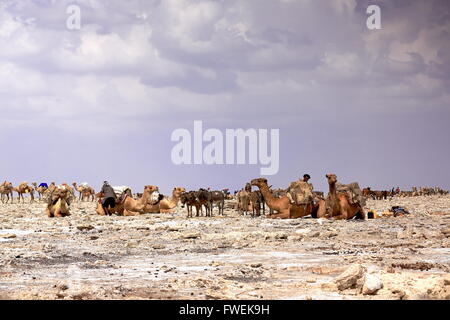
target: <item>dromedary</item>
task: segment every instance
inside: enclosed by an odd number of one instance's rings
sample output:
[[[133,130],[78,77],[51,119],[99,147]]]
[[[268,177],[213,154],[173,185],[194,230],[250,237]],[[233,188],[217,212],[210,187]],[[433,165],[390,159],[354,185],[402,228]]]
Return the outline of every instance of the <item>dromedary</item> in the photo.
[[[172,197],[168,198],[168,197],[154,199],[152,196],[151,202],[146,204],[144,211],[146,213],[172,213],[172,209],[174,209],[178,204],[180,200],[181,195],[186,191],[184,187],[174,187],[172,191]]]
[[[18,193],[18,201],[20,204],[20,198],[24,204],[24,194],[30,193],[30,203],[33,202],[34,202],[34,190],[32,187],[28,186],[28,183],[26,182],[22,182],[19,186],[13,189],[15,191]]]
[[[244,189],[237,192],[237,201],[238,213],[241,214],[247,215],[249,210],[250,204],[250,192]]]
[[[47,188],[43,186],[38,186],[36,182],[33,182],[32,185],[33,185],[35,190],[38,194],[39,198],[39,201],[44,197],[48,189],[49,188]]]
[[[64,187],[60,187],[53,190],[48,199],[48,205],[47,203],[46,213],[48,217],[65,217],[70,215],[70,211],[69,204],[70,206],[69,198],[71,194],[69,190]]]
[[[276,214],[271,214],[267,215],[267,218],[274,218],[289,219],[298,218],[310,215],[314,217],[321,217],[325,215],[325,201],[319,200],[318,204],[314,205],[311,203],[304,205],[298,205],[292,204],[287,196],[283,196],[279,198],[275,198],[270,191],[268,186],[267,179],[263,178],[259,178],[251,180],[251,185],[256,186],[259,188],[269,208],[279,212]]]
[[[85,201],[86,198],[87,200],[88,201],[94,201],[95,197],[95,192],[93,188],[87,185],[83,185],[77,186],[77,184],[75,182],[72,184],[76,191],[77,190],[79,193],[79,197],[78,199],[81,203],[81,201]]]
[[[158,186],[151,186],[149,185],[144,187],[144,191],[141,197],[137,199],[134,199],[127,193],[122,201],[116,204],[115,208],[108,208],[110,214],[116,214],[126,216],[131,216],[138,215],[143,212],[144,208],[151,197],[153,192],[158,191]],[[106,214],[100,202],[98,202],[96,212],[100,215],[104,215]]]
[[[14,189],[11,182],[4,181],[0,186],[0,190],[1,198],[2,203],[4,203],[4,198],[5,196],[7,197],[6,204],[11,198],[11,203],[13,203],[13,189]]]
[[[334,219],[351,219],[355,217],[359,218],[366,219],[366,215],[364,210],[360,204],[355,203],[351,203],[348,194],[344,192],[337,192],[336,188],[337,178],[336,174],[327,174],[326,177],[328,181],[329,187],[329,193],[327,199],[326,198],[327,215]]]

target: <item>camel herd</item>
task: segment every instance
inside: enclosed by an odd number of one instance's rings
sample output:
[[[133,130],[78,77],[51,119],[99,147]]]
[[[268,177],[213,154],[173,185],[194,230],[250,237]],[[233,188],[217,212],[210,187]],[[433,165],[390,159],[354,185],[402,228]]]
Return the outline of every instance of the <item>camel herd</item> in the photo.
[[[379,200],[391,198],[396,197],[407,197],[424,196],[441,195],[445,195],[449,193],[448,191],[443,189],[439,187],[420,187],[418,188],[414,186],[411,191],[403,191],[398,188],[396,189],[392,188],[391,190],[373,191],[369,186],[362,191],[365,197],[371,198],[375,200]]]
[[[34,191],[38,194],[39,200],[47,203],[46,213],[48,217],[64,217],[70,215],[70,204],[75,201],[89,201],[94,202],[97,198],[96,213],[103,216],[117,215],[126,216],[131,216],[149,213],[171,213],[180,203],[182,208],[187,207],[187,217],[194,217],[193,209],[195,206],[195,216],[203,216],[203,210],[206,217],[212,217],[214,206],[217,206],[219,215],[224,215],[225,200],[235,200],[235,208],[241,216],[249,214],[253,217],[264,215],[268,218],[292,219],[310,216],[314,218],[351,219],[367,219],[367,215],[364,209],[365,199],[370,197],[376,199],[380,199],[397,196],[444,195],[449,193],[441,188],[415,187],[410,191],[390,190],[392,191],[373,191],[369,188],[363,189],[360,196],[355,190],[360,190],[357,183],[346,185],[338,184],[336,174],[327,174],[326,178],[329,186],[329,191],[326,198],[322,192],[313,191],[312,185],[305,182],[296,183],[307,187],[301,190],[299,194],[301,201],[293,200],[298,195],[289,190],[294,183],[287,189],[272,189],[265,178],[254,179],[241,190],[235,191],[234,196],[230,194],[229,189],[217,190],[201,189],[194,191],[187,191],[182,187],[173,188],[171,196],[160,195],[158,186],[149,185],[145,186],[143,192],[133,195],[129,187],[114,187],[117,196],[115,208],[103,208],[102,203],[102,193],[95,193],[94,189],[85,183],[80,185],[73,183],[71,187],[66,183],[57,186],[53,181],[50,185],[23,182],[14,188],[11,182],[4,181],[0,186],[1,203],[13,203],[13,192],[18,193],[18,202],[25,203],[24,194],[30,194],[30,203],[35,201]],[[266,205],[270,212],[266,216]],[[347,186],[353,186],[353,191]],[[256,186],[256,190],[251,189]]]

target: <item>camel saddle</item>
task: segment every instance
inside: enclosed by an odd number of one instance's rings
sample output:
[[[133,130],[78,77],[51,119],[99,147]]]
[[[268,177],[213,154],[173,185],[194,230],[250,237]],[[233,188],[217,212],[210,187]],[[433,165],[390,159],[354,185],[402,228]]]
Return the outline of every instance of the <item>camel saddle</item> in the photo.
[[[352,182],[354,183],[346,184],[341,184],[337,183],[336,186],[336,192],[341,193],[347,193],[349,199],[352,204],[358,204],[362,206],[363,208],[366,204],[366,197],[364,196],[363,195],[358,183],[356,182]]]
[[[313,195],[312,191],[313,189],[312,185],[306,182],[302,181],[296,181],[291,183],[288,189],[287,196],[292,204],[301,205],[306,205],[312,202],[313,200]]]

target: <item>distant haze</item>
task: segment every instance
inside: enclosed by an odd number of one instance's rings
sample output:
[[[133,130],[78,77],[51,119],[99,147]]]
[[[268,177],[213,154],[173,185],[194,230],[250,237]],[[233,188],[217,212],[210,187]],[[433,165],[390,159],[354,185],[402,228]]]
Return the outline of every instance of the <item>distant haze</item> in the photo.
[[[105,179],[116,185],[129,185],[138,193],[147,184],[158,185],[163,193],[169,193],[175,185],[195,189],[202,187],[238,189],[259,175],[260,165],[174,165],[171,161],[171,133],[178,128],[193,129],[194,120],[202,120],[205,128],[280,129],[280,168],[278,174],[267,177],[273,187],[284,187],[308,172],[316,189],[328,191],[325,174],[334,172],[342,183],[358,181],[361,187],[409,189],[413,186],[440,186],[450,190],[450,1],[269,0],[185,1],[170,0],[92,1],[14,1],[2,0],[0,4],[0,179],[14,182],[87,182],[98,189]],[[382,30],[368,30],[366,9],[371,4],[380,5],[382,17]],[[82,30],[68,30],[66,7],[76,3],[81,9]]]

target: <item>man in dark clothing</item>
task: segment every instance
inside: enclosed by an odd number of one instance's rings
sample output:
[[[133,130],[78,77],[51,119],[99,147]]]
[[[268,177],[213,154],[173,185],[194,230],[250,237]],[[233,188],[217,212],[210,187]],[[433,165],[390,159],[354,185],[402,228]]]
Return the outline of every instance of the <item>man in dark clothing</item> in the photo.
[[[103,188],[102,186],[101,192],[103,196],[102,206],[104,211],[106,215],[111,215],[110,210],[109,212],[108,208],[114,208],[116,204],[116,195],[113,188],[110,185],[107,181],[104,181]]]

